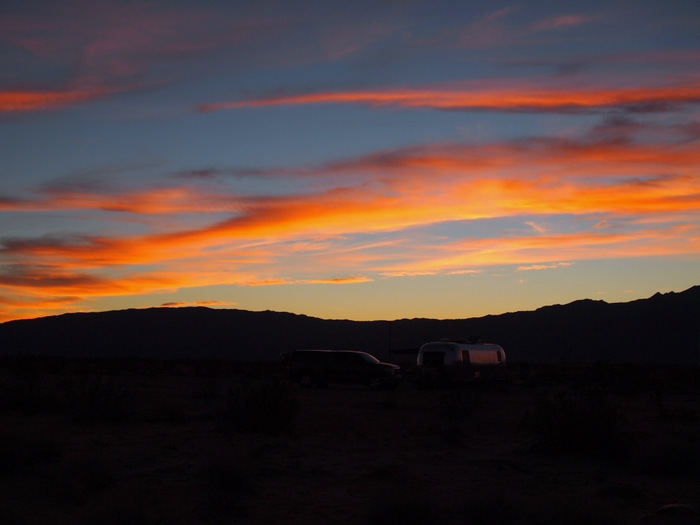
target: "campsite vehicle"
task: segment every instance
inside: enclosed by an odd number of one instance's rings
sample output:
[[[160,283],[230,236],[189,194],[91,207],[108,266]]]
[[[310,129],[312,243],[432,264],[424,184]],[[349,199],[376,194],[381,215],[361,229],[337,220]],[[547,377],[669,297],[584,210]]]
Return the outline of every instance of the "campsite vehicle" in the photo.
[[[503,348],[496,344],[471,342],[459,340],[444,339],[439,341],[426,343],[420,347],[417,358],[418,380],[425,383],[452,382],[467,381],[485,377],[496,377],[501,371],[507,360]]]
[[[347,383],[364,384],[372,388],[394,388],[400,379],[400,367],[394,364],[381,362],[373,356],[365,352],[345,350],[297,350],[283,355],[282,360],[290,378],[304,387],[313,386],[324,386],[330,383]]]

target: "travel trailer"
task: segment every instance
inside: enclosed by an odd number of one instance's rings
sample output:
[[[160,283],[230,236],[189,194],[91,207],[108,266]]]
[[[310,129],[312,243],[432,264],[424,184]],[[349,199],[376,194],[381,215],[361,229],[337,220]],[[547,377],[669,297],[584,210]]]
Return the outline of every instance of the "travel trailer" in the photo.
[[[468,381],[486,377],[495,378],[501,371],[507,360],[503,348],[496,344],[482,343],[446,339],[440,341],[426,343],[420,347],[417,358],[418,380],[429,383]]]

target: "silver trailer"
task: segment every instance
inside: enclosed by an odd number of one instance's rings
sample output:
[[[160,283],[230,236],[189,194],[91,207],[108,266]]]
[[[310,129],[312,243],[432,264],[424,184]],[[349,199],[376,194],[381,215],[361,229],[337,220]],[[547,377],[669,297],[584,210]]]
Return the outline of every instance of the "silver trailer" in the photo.
[[[503,348],[496,344],[484,343],[474,343],[450,340],[425,343],[420,347],[417,358],[418,379],[424,382],[456,382],[473,380],[485,377],[495,377],[499,374],[506,362],[506,357]]]

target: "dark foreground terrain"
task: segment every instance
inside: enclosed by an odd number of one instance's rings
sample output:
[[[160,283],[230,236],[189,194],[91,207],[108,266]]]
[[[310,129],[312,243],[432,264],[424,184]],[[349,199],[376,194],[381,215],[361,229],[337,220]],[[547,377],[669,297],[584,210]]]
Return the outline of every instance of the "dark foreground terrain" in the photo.
[[[4,524],[221,524],[226,523],[351,524],[671,524],[700,523],[700,375],[696,367],[512,367],[502,380],[448,389],[421,389],[414,386],[410,373],[395,391],[372,391],[359,386],[304,390],[283,380],[274,365],[199,361],[23,359],[7,358],[0,362],[0,522]]]

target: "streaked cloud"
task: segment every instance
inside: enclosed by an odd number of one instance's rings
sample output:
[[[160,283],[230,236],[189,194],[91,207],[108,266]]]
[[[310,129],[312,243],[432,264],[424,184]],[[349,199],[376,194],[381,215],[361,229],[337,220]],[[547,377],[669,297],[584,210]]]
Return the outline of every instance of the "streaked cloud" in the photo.
[[[602,20],[602,16],[579,14],[567,14],[539,21],[531,26],[531,30],[535,31],[568,29],[574,27],[597,22]]]
[[[180,302],[170,302],[164,303],[159,306],[164,307],[177,307],[200,306],[210,307],[219,306],[234,306],[238,303],[233,302],[217,301],[211,300],[206,301],[202,301]]]
[[[696,80],[674,84],[625,87],[554,88],[543,85],[537,86],[528,82],[505,80],[486,82],[469,82],[440,86],[378,90],[323,92],[237,101],[205,103],[198,106],[198,110],[202,112],[249,107],[314,104],[357,104],[373,107],[390,106],[408,108],[426,108],[447,111],[541,112],[595,112],[610,108],[622,108],[634,111],[662,111],[680,104],[700,102],[700,82]]]
[[[96,88],[94,89],[78,89],[62,91],[0,91],[0,112],[18,112],[44,110],[57,109],[72,104],[89,101],[105,96],[111,91],[106,88]]]
[[[243,69],[258,68],[261,64],[289,66],[295,64],[340,60],[368,46],[395,28],[391,17],[355,16],[354,25],[319,12],[310,17],[287,16],[283,5],[278,12],[263,5],[203,2],[195,7],[146,1],[137,3],[112,0],[89,4],[78,0],[46,4],[42,10],[34,11],[20,7],[0,17],[0,48],[6,50],[0,64],[14,64],[22,58],[22,71],[3,82],[0,76],[0,114],[52,110],[124,93],[146,91],[192,81],[204,70],[216,71],[216,62]],[[58,73],[48,78],[44,73],[47,64]]]
[[[547,264],[538,264],[527,266],[521,266],[517,268],[517,271],[546,270],[549,269],[554,269],[563,267],[567,267],[572,265],[575,263],[563,262],[559,263]]]

